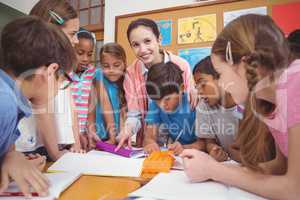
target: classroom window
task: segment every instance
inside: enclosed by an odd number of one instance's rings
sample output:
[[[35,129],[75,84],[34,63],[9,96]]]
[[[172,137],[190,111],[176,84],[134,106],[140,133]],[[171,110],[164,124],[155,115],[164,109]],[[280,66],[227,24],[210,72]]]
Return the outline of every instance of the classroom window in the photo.
[[[80,27],[81,27],[87,30],[95,33],[96,37],[96,41],[94,59],[94,63],[98,68],[99,64],[99,52],[102,46],[103,46],[104,32],[104,7],[105,5],[104,0],[68,0],[68,1],[75,9],[78,13],[80,21]]]
[[[90,31],[99,31],[103,30],[104,26],[104,7],[105,5],[104,0],[69,0],[69,2],[77,11],[79,15],[80,22],[80,26]]]

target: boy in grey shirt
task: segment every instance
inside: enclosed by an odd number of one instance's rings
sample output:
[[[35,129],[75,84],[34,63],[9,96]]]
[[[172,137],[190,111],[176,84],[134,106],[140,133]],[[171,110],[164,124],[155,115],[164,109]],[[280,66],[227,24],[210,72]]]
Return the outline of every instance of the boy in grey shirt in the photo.
[[[195,67],[193,72],[198,91],[202,98],[196,109],[196,124],[195,122],[196,135],[200,138],[205,139],[206,143],[206,152],[219,161],[224,161],[228,159],[229,146],[234,142],[235,137],[238,130],[239,120],[242,116],[240,110],[233,100],[230,94],[226,93],[218,84],[219,75],[213,67],[209,56],[199,62]]]

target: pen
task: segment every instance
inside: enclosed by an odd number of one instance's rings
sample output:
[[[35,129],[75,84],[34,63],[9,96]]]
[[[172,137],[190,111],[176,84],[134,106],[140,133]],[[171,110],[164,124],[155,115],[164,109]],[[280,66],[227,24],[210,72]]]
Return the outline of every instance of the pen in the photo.
[[[174,142],[174,143],[177,142],[183,133],[183,129],[182,129],[176,138]]]
[[[0,197],[6,197],[19,196],[23,196],[25,195],[21,192],[4,192],[0,194]],[[33,192],[30,194],[34,197],[35,197],[39,196],[37,192]]]

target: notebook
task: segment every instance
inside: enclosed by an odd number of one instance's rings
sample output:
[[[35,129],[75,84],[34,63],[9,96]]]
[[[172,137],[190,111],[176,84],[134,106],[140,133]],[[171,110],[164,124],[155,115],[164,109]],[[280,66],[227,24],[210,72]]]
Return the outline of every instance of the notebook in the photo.
[[[136,158],[145,156],[145,151],[144,153],[143,149],[129,149],[121,147],[118,151],[115,151],[116,147],[117,147],[116,145],[107,143],[102,141],[98,141],[96,144],[96,148],[99,150],[107,152],[129,158]]]
[[[49,172],[66,171],[75,172],[84,174],[89,175],[113,176],[128,177],[139,177],[141,173],[144,159],[133,159],[117,156],[90,154],[69,153],[71,152],[65,154],[60,158],[51,166],[48,169]]]
[[[169,173],[160,173],[155,177],[147,184],[141,188],[129,194],[130,197],[137,197],[149,199],[153,198],[153,199],[176,200],[188,199],[189,200],[197,200],[201,199],[210,200],[230,200],[234,199],[239,200],[266,200],[263,198],[258,196],[236,188],[227,186],[223,184],[211,181],[207,182],[197,183],[191,183],[185,175],[183,171],[172,171]],[[171,189],[165,189],[169,187]]]
[[[34,197],[31,199],[38,200],[49,200],[58,199],[61,193],[80,177],[80,173],[68,172],[64,172],[62,173],[48,173],[44,174],[46,175],[50,182],[49,192],[49,196],[45,197]],[[15,182],[11,182],[9,186],[7,191],[5,192],[20,192],[19,188],[18,187]],[[19,200],[23,200],[25,196],[21,196],[17,197],[0,197],[0,199]]]

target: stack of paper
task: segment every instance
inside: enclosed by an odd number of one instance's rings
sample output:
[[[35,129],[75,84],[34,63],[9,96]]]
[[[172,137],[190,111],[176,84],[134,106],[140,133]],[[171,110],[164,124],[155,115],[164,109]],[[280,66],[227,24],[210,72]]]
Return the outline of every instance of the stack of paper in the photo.
[[[48,169],[49,172],[64,171],[76,172],[85,174],[90,175],[112,176],[131,177],[139,177],[141,173],[142,169],[143,159],[133,159],[121,157],[105,155],[89,154],[66,153],[58,160]]]
[[[147,199],[153,199],[176,200],[180,200],[184,199],[193,200],[205,199],[206,200],[230,200],[234,199],[239,200],[263,200],[264,198],[255,195],[233,187],[229,187],[220,183],[214,182],[192,183],[188,180],[183,171],[171,171],[169,174],[162,173],[153,178],[150,182],[143,187],[134,192],[129,195],[131,197],[141,197]]]
[[[49,173],[45,174],[49,180],[50,181],[49,194],[47,197],[35,197],[31,199],[38,200],[49,200],[58,199],[61,193],[66,189],[75,181],[80,177],[80,173],[68,172],[64,172],[62,173]],[[8,190],[4,191],[10,193],[15,192],[21,192],[15,182],[13,182],[9,184]],[[23,197],[15,197],[11,196],[13,197],[3,197],[3,198],[11,200],[22,200],[25,198]]]

